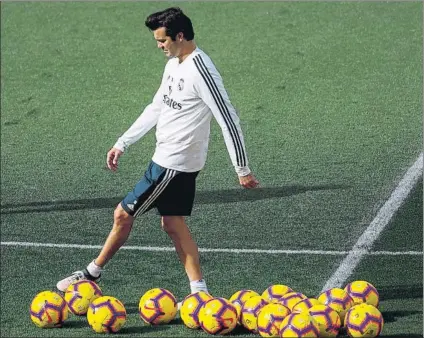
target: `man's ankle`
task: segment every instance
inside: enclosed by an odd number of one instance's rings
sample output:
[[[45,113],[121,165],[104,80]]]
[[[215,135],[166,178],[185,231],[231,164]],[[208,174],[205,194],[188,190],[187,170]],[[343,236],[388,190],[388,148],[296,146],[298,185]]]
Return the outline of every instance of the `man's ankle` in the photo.
[[[100,275],[102,271],[102,267],[98,266],[95,262],[95,260],[93,260],[93,261],[89,263],[86,269],[91,276],[95,278],[98,278]]]
[[[208,293],[209,293],[206,283],[204,279],[200,279],[200,280],[191,281],[190,283],[191,293],[193,293],[201,291]]]

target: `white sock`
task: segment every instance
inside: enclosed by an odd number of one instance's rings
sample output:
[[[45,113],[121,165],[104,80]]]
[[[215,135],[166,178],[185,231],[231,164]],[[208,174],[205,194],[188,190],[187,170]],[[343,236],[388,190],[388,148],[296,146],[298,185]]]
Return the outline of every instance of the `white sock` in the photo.
[[[94,259],[92,262],[91,261],[87,267],[87,270],[91,276],[96,277],[96,278],[100,276],[102,269],[103,268],[95,264]]]
[[[200,279],[202,280],[192,281],[190,283],[191,293],[193,293],[201,291],[208,293],[210,293],[209,292],[207,288],[206,283],[204,279]]]

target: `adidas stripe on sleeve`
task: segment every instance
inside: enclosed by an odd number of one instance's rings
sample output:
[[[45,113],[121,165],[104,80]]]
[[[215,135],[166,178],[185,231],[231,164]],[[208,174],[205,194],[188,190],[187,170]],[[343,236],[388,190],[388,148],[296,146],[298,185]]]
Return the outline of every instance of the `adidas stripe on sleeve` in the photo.
[[[222,78],[211,60],[203,55],[199,54],[192,59],[201,77],[201,81],[197,81],[197,92],[200,97],[210,109],[221,128],[229,154],[236,171],[239,176],[244,176],[250,173],[246,152],[243,135],[240,125],[240,120],[231,102],[223,84]]]

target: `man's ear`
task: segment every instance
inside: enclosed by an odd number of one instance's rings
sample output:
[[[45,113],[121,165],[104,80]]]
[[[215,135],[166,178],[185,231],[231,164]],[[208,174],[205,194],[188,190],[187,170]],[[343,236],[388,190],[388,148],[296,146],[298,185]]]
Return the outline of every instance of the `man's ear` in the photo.
[[[179,42],[182,42],[184,38],[184,34],[181,32],[177,34],[177,38]]]

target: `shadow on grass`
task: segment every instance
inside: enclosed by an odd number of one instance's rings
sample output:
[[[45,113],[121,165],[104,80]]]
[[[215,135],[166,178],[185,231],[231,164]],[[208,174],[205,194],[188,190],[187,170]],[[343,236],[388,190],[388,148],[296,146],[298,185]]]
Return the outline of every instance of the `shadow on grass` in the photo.
[[[126,303],[125,306],[127,314],[138,314],[138,305],[140,304],[133,302],[129,303]]]
[[[380,337],[395,338],[399,337],[412,338],[423,338],[423,335],[421,334],[402,334],[388,335],[384,335],[384,333],[380,335]]]
[[[165,330],[171,326],[177,325],[180,326],[185,326],[182,320],[177,314],[176,318],[167,324],[155,325],[141,324],[141,326],[137,326],[126,328],[128,329],[123,328],[119,333],[142,333],[154,331],[158,330]],[[237,326],[228,336],[246,336],[250,337],[255,336],[250,332],[248,330],[241,326]],[[130,302],[125,305],[128,314],[138,314],[138,303],[134,302]],[[198,332],[203,332],[200,328]]]
[[[385,323],[394,322],[396,322],[398,319],[399,318],[403,317],[407,317],[411,315],[418,314],[422,314],[422,311],[383,311],[382,313],[384,320]]]
[[[321,191],[341,189],[347,189],[351,186],[334,184],[332,185],[316,185],[310,186],[294,185],[279,187],[268,187],[252,189],[228,189],[212,191],[199,191],[196,193],[195,204],[214,204],[229,203],[245,201],[254,201],[267,199],[287,197],[299,194],[315,191]],[[38,201],[22,203],[8,203],[1,205],[1,214],[33,213],[38,212],[65,211],[88,209],[113,208],[121,201],[124,196],[118,197],[68,200]]]
[[[125,306],[127,314],[137,314],[138,316],[138,306],[139,304],[135,302],[129,302],[131,303],[126,303]],[[183,325],[183,323],[180,317],[177,317],[176,318],[166,325]],[[176,315],[178,316],[178,314]]]
[[[381,333],[378,337],[382,337],[391,338],[391,337],[395,338],[399,337],[418,338],[423,338],[423,335],[417,334],[385,334],[384,332],[385,330],[383,325],[383,329]],[[337,338],[350,338],[350,337],[347,333],[345,328],[342,328],[337,336]]]
[[[388,286],[379,288],[378,290],[381,301],[393,299],[410,299],[423,298],[423,284],[411,284],[413,285],[395,286]]]
[[[166,324],[155,325],[151,325],[144,323],[140,318],[140,325],[129,327],[125,327],[118,333],[142,333],[153,332],[168,330],[170,326],[177,325],[183,325],[183,323],[181,319],[177,318]],[[132,305],[128,305],[127,308],[127,313],[132,313],[136,312],[137,314],[139,310]],[[128,309],[130,309],[135,312],[133,312],[128,311]]]
[[[63,324],[62,328],[67,329],[67,328],[71,329],[80,328],[85,328],[90,327],[87,321],[88,320],[82,319],[80,320],[66,320]]]
[[[153,326],[141,324],[142,325],[130,326],[124,326],[119,332],[119,334],[132,334],[136,333],[140,334],[152,332],[164,331],[168,329],[168,327],[164,325],[159,325]]]
[[[377,337],[394,338],[399,338],[403,337],[408,338],[423,338],[423,335],[417,334],[384,334],[384,327],[383,330],[381,334]],[[350,338],[348,334],[344,332],[345,333],[339,333],[341,334],[337,335],[337,338]]]
[[[257,337],[259,336],[255,334],[250,331],[244,327],[240,325],[237,325],[235,329],[229,333],[229,336],[234,336],[241,337],[245,336],[246,337]]]
[[[134,333],[142,333],[162,331],[169,329],[172,326],[176,325],[180,326],[184,326],[182,319],[178,317],[167,324],[156,325],[152,325],[142,324],[140,326],[124,327],[119,333],[125,334]],[[228,336],[232,336],[243,337],[241,336],[251,337],[256,336],[243,327],[237,326]],[[204,333],[200,328],[197,332]],[[197,330],[191,330],[192,333]]]

